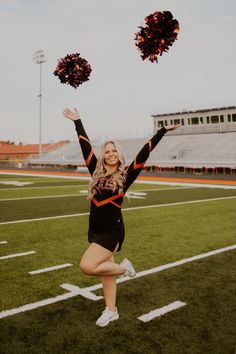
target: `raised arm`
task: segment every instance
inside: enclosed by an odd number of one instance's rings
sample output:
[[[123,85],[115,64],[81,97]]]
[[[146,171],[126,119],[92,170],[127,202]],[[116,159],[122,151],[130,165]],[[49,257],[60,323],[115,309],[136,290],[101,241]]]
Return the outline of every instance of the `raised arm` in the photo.
[[[167,131],[176,129],[181,125],[171,125],[171,126],[160,128],[156,133],[143,147],[138,154],[135,159],[130,165],[127,170],[127,174],[125,186],[125,192],[135,180],[141,171],[145,164],[145,163],[149,156],[151,152],[156,146],[162,138]]]
[[[89,139],[86,133],[81,120],[80,115],[77,109],[75,107],[75,111],[72,111],[67,108],[63,110],[63,114],[66,118],[70,119],[74,122],[82,152],[86,165],[88,168],[91,175],[92,175],[96,167],[97,159],[95,155]]]

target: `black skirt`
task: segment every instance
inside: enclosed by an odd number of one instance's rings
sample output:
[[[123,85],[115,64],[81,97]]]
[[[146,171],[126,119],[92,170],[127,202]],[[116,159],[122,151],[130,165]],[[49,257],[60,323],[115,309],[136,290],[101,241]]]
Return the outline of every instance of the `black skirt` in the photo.
[[[97,220],[99,219],[94,220],[90,214],[89,222],[88,239],[89,243],[93,242],[98,244],[112,252],[114,252],[118,244],[117,252],[121,250],[122,244],[124,240],[125,234],[125,230],[122,215],[120,215],[112,220],[108,218],[105,223],[105,220]]]

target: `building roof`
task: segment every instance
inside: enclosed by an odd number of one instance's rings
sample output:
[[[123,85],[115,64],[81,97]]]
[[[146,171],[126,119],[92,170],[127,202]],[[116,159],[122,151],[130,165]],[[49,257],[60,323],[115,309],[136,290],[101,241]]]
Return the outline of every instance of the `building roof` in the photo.
[[[181,114],[184,115],[192,113],[204,113],[208,112],[213,111],[227,110],[236,109],[236,106],[228,106],[226,107],[220,107],[207,109],[203,109],[192,111],[186,111],[170,113],[158,114],[154,114],[150,116],[154,118],[160,117],[177,115]]]
[[[34,144],[20,145],[11,144],[5,143],[7,144],[0,144],[0,154],[38,154],[39,150],[39,146],[38,144]],[[61,147],[67,143],[68,142],[62,141],[64,142],[46,144],[42,144],[42,152],[48,152]]]
[[[5,145],[9,145],[10,144],[9,141],[4,141],[0,140],[0,146]]]

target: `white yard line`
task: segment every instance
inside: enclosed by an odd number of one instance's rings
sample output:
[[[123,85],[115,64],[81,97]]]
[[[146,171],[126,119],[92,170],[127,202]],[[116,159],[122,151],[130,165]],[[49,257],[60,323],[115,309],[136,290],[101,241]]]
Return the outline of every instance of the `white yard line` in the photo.
[[[87,185],[85,184],[81,184],[83,185],[71,185],[55,186],[49,186],[33,187],[34,186],[30,187],[10,188],[0,188],[0,192],[2,191],[19,190],[17,191],[24,189],[30,190],[33,189],[38,189],[49,188],[47,189],[56,188],[64,188],[71,187],[69,188],[73,187],[75,188],[79,187],[83,187]]]
[[[9,201],[24,200],[41,199],[55,198],[72,197],[80,197],[85,195],[77,194],[69,194],[67,195],[58,195],[45,196],[29,197],[16,198],[2,199],[0,197],[0,202],[3,201]]]
[[[77,294],[73,292],[72,292],[50,298],[44,300],[29,304],[24,305],[17,308],[13,308],[13,309],[0,312],[0,318],[4,318],[7,317],[20,313],[31,310],[48,305],[53,304],[57,302],[63,301],[73,297],[77,296]]]
[[[0,174],[7,175],[27,176],[29,176],[33,178],[36,177],[47,177],[57,179],[70,179],[79,180],[90,179],[90,177],[82,176],[66,176],[53,174],[49,174],[45,173],[46,174],[35,173],[31,173],[23,172],[25,173],[17,172],[12,172],[8,171],[10,172],[0,172]]]
[[[38,221],[52,220],[55,219],[67,218],[81,216],[89,215],[89,213],[87,212],[85,213],[75,214],[71,214],[59,216],[47,217],[31,219],[26,219],[13,221],[5,222],[0,223],[0,225],[12,224],[19,223],[31,222]]]
[[[231,199],[235,199],[236,197],[236,196],[231,196],[229,197],[223,197],[207,199],[200,200],[196,200],[183,202],[167,203],[166,204],[150,205],[137,207],[125,208],[121,210],[125,211],[142,209],[153,208],[164,207],[169,206],[182,205],[187,204],[191,204],[205,202],[215,201],[220,200]]]
[[[163,204],[151,205],[136,207],[127,208],[123,208],[122,211],[136,210],[140,209],[155,208],[170,206],[199,203],[206,202],[216,201],[220,200],[235,199],[236,197],[236,196],[231,196],[227,197],[223,197],[207,199],[197,200],[188,201],[184,202],[180,202]],[[58,219],[62,218],[75,217],[84,216],[89,214],[87,211],[86,213],[82,213],[66,215],[47,217],[31,219],[15,220],[16,221],[1,222],[0,225],[4,225],[11,224],[29,222],[40,221]]]
[[[3,256],[0,257],[0,261],[1,260],[12,258],[24,256],[29,255],[36,253],[35,251],[31,251],[27,252],[14,254]]]
[[[3,318],[44,306],[58,302],[63,301],[76,296],[80,295],[90,299],[94,301],[99,300],[103,297],[97,296],[91,292],[102,288],[102,283],[85,288],[81,288],[77,286],[69,284],[62,284],[61,287],[70,291],[68,293],[33,303],[27,304],[19,307],[4,311],[0,312],[0,318]],[[189,258],[187,258],[171,263],[139,272],[133,278],[125,277],[124,276],[116,280],[118,284],[123,282],[132,280],[146,275],[155,273],[178,266],[214,255],[236,249],[236,245],[233,245],[226,247],[194,256]]]
[[[144,192],[149,191],[147,192],[152,191],[159,191],[157,192],[162,191],[173,190],[177,190],[182,189],[180,190],[191,189],[198,188],[200,187],[190,186],[188,187],[183,187],[167,188],[162,188],[146,189],[134,190],[130,190],[130,192]]]
[[[88,180],[88,182],[91,178],[88,176],[67,176],[59,175],[43,174],[31,173],[27,173],[7,172],[0,172],[0,174],[8,175],[21,176],[27,176],[32,178],[33,179],[35,177],[41,177],[41,178],[45,177],[57,179],[64,179],[81,180]]]
[[[29,272],[29,274],[33,275],[43,273],[52,271],[65,268],[72,266],[74,265],[69,263],[67,264],[63,264],[55,266],[45,268],[32,271]]]
[[[176,301],[168,305],[152,311],[137,318],[143,322],[148,322],[157,317],[159,317],[167,313],[182,307],[186,305],[187,304],[179,301]]]
[[[77,286],[70,284],[62,284],[61,287],[66,290],[78,294],[76,295],[80,295],[90,300],[95,301],[99,300],[103,298],[103,296],[99,296],[93,293],[85,288],[81,288]]]
[[[215,184],[198,183],[190,182],[168,182],[154,181],[140,180],[136,180],[135,184],[136,183],[150,184],[167,185],[173,185],[184,186],[203,187],[212,188],[229,189],[236,189],[236,185]]]
[[[5,241],[0,241],[0,244],[7,244],[9,242]]]
[[[25,200],[38,199],[57,198],[67,197],[82,196],[86,196],[83,194],[79,194],[83,191],[78,191],[78,194],[74,194],[60,195],[52,195],[44,196],[26,197],[11,198],[5,199],[1,199],[0,197],[0,202],[3,201],[8,201]],[[134,193],[144,192],[157,191],[175,190],[182,189],[192,189],[195,187],[187,187],[189,188],[182,187],[178,188],[170,188],[156,189],[132,190],[126,193],[130,193],[130,194]],[[134,198],[139,198],[136,196],[132,196],[133,199]],[[128,194],[127,197],[130,198],[128,197],[132,197]],[[87,190],[85,192],[87,195]],[[1,192],[1,188],[0,190]]]
[[[130,278],[127,276],[123,276],[117,279],[117,283],[121,283],[124,282],[141,277],[149,275],[149,274],[158,273],[164,270],[172,268],[201,259],[221,253],[236,249],[236,244],[231,246],[230,246],[219,249],[201,254],[191,257],[187,258],[171,263],[170,263],[153,268],[143,271],[138,272],[135,277]],[[90,292],[102,288],[102,284],[97,284],[92,286],[82,289]]]
[[[184,182],[170,182],[151,180],[147,180],[137,179],[134,184],[138,183],[149,184],[169,185],[190,186],[195,186],[213,188],[234,189],[236,189],[236,186],[232,185],[208,184],[204,183]],[[60,176],[48,174],[34,174],[30,173],[4,172],[0,172],[0,174],[5,174],[21,176],[39,177],[47,177],[57,179],[55,178],[64,179],[85,180],[89,181],[91,179],[88,175],[88,177],[84,176]],[[197,175],[196,177],[192,177],[197,179]],[[31,188],[35,188],[37,187],[33,187]],[[38,187],[41,188],[43,187]],[[20,188],[15,188],[18,189]]]

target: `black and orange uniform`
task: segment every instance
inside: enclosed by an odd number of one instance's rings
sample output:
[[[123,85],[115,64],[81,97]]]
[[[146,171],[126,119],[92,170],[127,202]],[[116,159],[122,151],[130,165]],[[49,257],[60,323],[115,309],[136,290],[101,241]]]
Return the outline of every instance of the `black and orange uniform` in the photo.
[[[113,252],[118,245],[117,251],[120,251],[125,235],[125,230],[121,211],[121,207],[125,193],[138,176],[142,169],[151,152],[162,138],[167,130],[163,127],[145,144],[138,154],[133,162],[127,168],[123,186],[123,190],[120,194],[117,189],[114,192],[114,187],[112,182],[110,176],[100,178],[95,188],[97,192],[91,199],[89,222],[88,239],[89,243],[94,242]],[[97,160],[89,139],[85,131],[80,118],[74,122],[85,162],[92,177],[92,175],[96,168]]]

